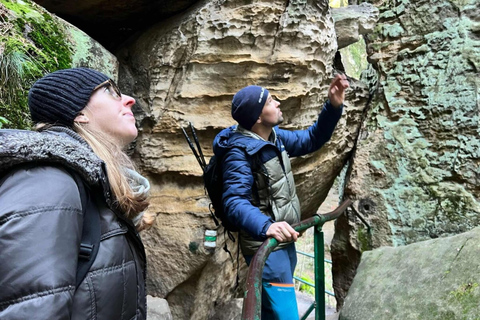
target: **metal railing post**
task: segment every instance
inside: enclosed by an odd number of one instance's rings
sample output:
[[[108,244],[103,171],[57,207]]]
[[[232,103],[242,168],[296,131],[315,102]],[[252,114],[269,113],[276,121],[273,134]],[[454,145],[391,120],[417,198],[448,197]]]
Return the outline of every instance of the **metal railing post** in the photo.
[[[325,273],[324,250],[324,234],[322,230],[322,225],[317,225],[319,226],[314,227],[314,249],[315,257],[314,261],[315,271],[315,299],[316,303],[315,314],[315,320],[325,320],[325,311],[326,307],[325,300]]]

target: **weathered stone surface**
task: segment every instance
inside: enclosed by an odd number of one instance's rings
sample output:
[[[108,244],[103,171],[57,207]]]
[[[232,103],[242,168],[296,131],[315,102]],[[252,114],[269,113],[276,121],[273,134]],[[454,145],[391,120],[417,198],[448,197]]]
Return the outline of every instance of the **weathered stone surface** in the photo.
[[[351,5],[346,7],[336,8],[332,8],[332,16],[335,22],[335,28],[337,39],[338,49],[341,49],[358,41],[362,35],[365,35],[373,31],[378,19],[379,10],[374,5],[364,2],[359,5]]]
[[[200,142],[207,158],[212,155],[212,142],[215,135],[223,128],[234,124],[230,114],[231,99],[236,91],[249,84],[263,85],[280,99],[285,120],[281,127],[292,129],[305,128],[314,122],[326,97],[326,91],[332,77],[332,61],[337,48],[333,24],[327,1],[217,1],[204,2],[185,13],[153,27],[119,53],[119,59],[124,62],[120,72],[120,85],[136,97],[138,120],[141,131],[135,148],[140,168],[149,178],[152,184],[153,201],[150,210],[158,214],[157,225],[143,236],[147,247],[149,264],[148,286],[150,294],[167,299],[175,319],[205,319],[214,313],[214,307],[238,295],[242,288],[234,292],[236,265],[231,263],[227,254],[221,249],[225,240],[220,229],[216,253],[210,254],[203,246],[204,229],[214,229],[203,187],[200,169],[179,128],[191,122],[195,125]],[[293,165],[304,218],[315,213],[352,150],[368,93],[365,85],[353,81],[347,96],[345,112],[330,143],[319,152],[293,160]],[[236,245],[228,240],[229,249],[236,255]],[[241,257],[240,276],[246,271]]]
[[[147,320],[171,320],[173,319],[168,303],[165,299],[157,298],[156,298],[149,295],[147,297]]]
[[[332,62],[337,46],[332,17],[326,1],[312,3],[308,1],[217,1],[202,1],[183,15],[172,18],[152,28],[118,53],[122,60],[120,83],[123,91],[138,98],[136,109],[141,132],[137,142],[136,157],[141,169],[152,181],[153,204],[150,210],[158,214],[158,221],[155,227],[143,236],[147,245],[149,264],[149,278],[148,289],[152,295],[168,299],[174,319],[205,319],[215,314],[215,306],[242,294],[242,287],[234,288],[237,266],[222,249],[225,239],[220,229],[216,250],[212,253],[203,246],[204,231],[215,227],[209,216],[207,200],[204,193],[199,168],[180,132],[179,126],[194,122],[207,158],[212,154],[211,143],[215,134],[221,129],[234,123],[230,116],[230,105],[233,94],[244,86],[254,83],[268,87],[282,102],[285,120],[283,127],[290,129],[305,128],[315,120],[323,102],[326,98],[326,90],[333,75]],[[344,114],[330,143],[319,152],[293,160],[298,192],[301,199],[304,219],[316,212],[353,148],[368,93],[364,84],[352,80]],[[66,24],[64,35],[72,47],[71,63],[63,67],[83,65],[98,69],[116,78],[118,61],[113,56],[83,33]],[[242,279],[247,269],[241,257],[239,274]],[[227,242],[234,257],[237,249],[234,243]]]
[[[284,128],[305,128],[315,120],[332,74],[332,62],[337,46],[332,18],[326,1],[289,0],[281,1],[200,1],[184,15],[173,17],[150,29],[118,53],[122,60],[120,83],[124,91],[138,98],[137,112],[141,130],[136,155],[141,169],[152,181],[153,204],[150,210],[158,214],[157,224],[152,231],[144,234],[149,257],[149,292],[168,300],[175,319],[204,319],[214,314],[215,307],[240,293],[233,289],[236,266],[222,249],[224,238],[220,232],[216,249],[213,253],[202,247],[204,230],[216,228],[210,220],[198,166],[178,129],[190,121],[196,125],[207,158],[212,154],[211,142],[218,130],[233,123],[230,117],[230,103],[233,94],[243,86],[254,83],[266,86],[281,99],[285,118]],[[377,94],[365,115],[367,89],[360,83],[352,82],[344,115],[331,142],[320,152],[293,161],[304,218],[314,213],[355,145],[359,125],[365,119],[347,177],[345,195],[358,201],[347,216],[339,220],[332,249],[336,293],[341,305],[355,273],[362,251],[387,244],[397,246],[465,231],[478,224],[479,96],[479,0],[398,2],[371,0],[380,7],[380,20],[373,35],[368,37],[369,59],[375,67],[363,75]],[[172,4],[162,9],[180,11],[196,1],[159,2],[148,4],[144,2],[119,2],[102,5],[102,1],[82,2],[70,7],[84,10],[71,15],[70,22],[87,21],[91,31],[99,31],[106,38],[119,36],[123,42],[136,26],[134,15],[145,8],[141,5],[132,10],[119,10],[124,5],[144,3],[148,11],[159,18],[159,4]],[[116,59],[84,34],[73,29],[62,32],[73,47],[67,66],[85,65],[101,70],[115,78],[117,65]],[[372,226],[371,237],[351,211],[363,214]],[[45,25],[43,11],[37,15],[29,9],[23,13]],[[67,1],[55,1],[58,10],[66,9]],[[22,31],[28,36],[31,26],[27,20]],[[109,17],[118,21],[131,21],[132,25],[115,24]],[[7,2],[18,7],[30,1]],[[234,256],[237,250],[232,242],[227,242]],[[240,277],[245,274],[245,266],[241,258]],[[148,25],[150,17],[140,14]],[[28,37],[23,44],[30,44],[32,39]]]
[[[241,316],[243,307],[243,298],[238,298],[227,302],[224,304],[216,308],[216,313],[208,320],[241,320]]]
[[[456,236],[425,241],[401,247],[384,247],[363,253],[357,274],[349,291],[339,318],[341,320],[399,319],[406,320],[417,320],[460,319],[471,320],[478,319],[479,314],[478,309],[480,298],[480,263],[478,254],[480,247],[480,227]]]
[[[101,71],[110,76],[113,80],[118,80],[118,74],[119,66],[117,58],[99,43],[77,28],[63,20],[59,19],[61,21],[65,23],[66,38],[72,44],[72,67],[89,67]]]
[[[385,245],[401,246],[423,240],[457,234],[479,225],[480,139],[479,119],[480,87],[479,67],[480,63],[479,12],[480,2],[476,0],[462,1],[419,1],[381,2],[379,23],[372,34],[367,37],[367,52],[375,70],[370,84],[376,93],[361,131],[349,172],[345,195],[356,200],[355,209],[365,216],[372,227],[372,236],[367,235],[365,226],[349,211],[348,218],[342,217],[337,222],[337,230],[332,247],[334,285],[340,307],[352,280],[362,251]]]

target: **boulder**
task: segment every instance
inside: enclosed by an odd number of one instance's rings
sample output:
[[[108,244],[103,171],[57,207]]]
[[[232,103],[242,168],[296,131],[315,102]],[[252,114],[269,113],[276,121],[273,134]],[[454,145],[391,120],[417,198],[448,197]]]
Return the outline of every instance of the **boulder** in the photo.
[[[241,320],[241,318],[243,307],[243,300],[242,298],[238,298],[229,301],[217,307],[215,314],[208,320]]]
[[[288,129],[303,129],[314,123],[326,97],[328,85],[335,72],[332,63],[338,48],[333,19],[327,2],[293,1],[231,1],[226,0],[187,2],[180,1],[166,9],[180,12],[189,6],[187,11],[162,21],[125,42],[116,54],[121,61],[120,67],[115,57],[83,32],[39,7],[24,9],[26,5],[33,5],[29,0],[14,2],[1,0],[15,9],[8,9],[27,19],[21,31],[28,36],[32,26],[46,28],[54,20],[53,47],[38,46],[44,57],[50,58],[51,67],[42,69],[46,72],[73,66],[88,66],[104,72],[116,80],[118,69],[121,90],[137,99],[135,108],[140,132],[133,155],[140,169],[152,182],[152,205],[149,210],[157,214],[157,222],[151,230],[142,234],[148,253],[148,290],[151,295],[167,301],[174,319],[205,319],[215,314],[215,308],[243,294],[242,282],[236,288],[235,277],[244,278],[246,267],[242,258],[236,260],[237,244],[227,240],[222,228],[217,228],[211,219],[201,177],[201,170],[183,138],[180,128],[191,122],[195,125],[207,162],[212,153],[211,144],[215,135],[223,128],[235,124],[230,115],[230,104],[234,93],[246,85],[257,84],[267,87],[281,102],[285,120],[281,127]],[[298,193],[302,204],[302,219],[315,213],[352,152],[364,114],[369,93],[366,84],[352,79],[347,94],[344,113],[330,142],[319,152],[292,160]],[[127,11],[123,2],[103,6],[101,1],[86,1],[67,8],[67,2],[47,2],[43,4],[90,32],[96,29],[113,38],[120,35],[122,43],[129,32],[123,34],[112,19],[134,22],[138,12],[147,10],[140,5]],[[217,246],[213,250],[204,246],[205,230],[217,229]],[[146,6],[154,17],[157,9],[168,2],[157,1]],[[109,18],[105,8],[117,10]],[[233,257],[222,249],[226,243]],[[150,16],[140,14],[148,25]],[[67,54],[57,59],[56,51]],[[141,2],[132,2],[133,7]]]
[[[165,299],[158,298],[148,295],[147,298],[147,320],[171,320],[173,319],[171,313],[168,303]]]
[[[480,299],[480,261],[477,262],[480,239],[480,228],[476,228],[471,231],[454,236],[419,242],[401,247],[386,247],[364,252],[355,277],[339,316],[339,320],[374,320],[379,319],[426,320],[449,319],[478,319],[478,307]]]
[[[335,22],[335,28],[337,39],[338,49],[341,49],[360,40],[362,36],[367,34],[373,31],[378,19],[379,11],[376,7],[369,3],[364,2],[359,5],[351,5],[344,7],[336,8],[332,8],[332,16]]]

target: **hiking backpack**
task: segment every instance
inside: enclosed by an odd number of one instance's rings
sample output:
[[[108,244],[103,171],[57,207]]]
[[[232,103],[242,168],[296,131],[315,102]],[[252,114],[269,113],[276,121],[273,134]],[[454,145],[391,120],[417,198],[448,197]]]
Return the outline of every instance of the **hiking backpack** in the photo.
[[[223,209],[223,180],[222,159],[217,158],[214,154],[209,161],[208,165],[205,167],[203,176],[205,189],[211,201],[209,208],[213,218],[217,226],[219,225],[217,218],[220,220],[225,229],[232,232],[238,232],[239,228],[231,223],[229,221]]]
[[[222,167],[223,159],[213,155],[210,159],[208,165],[206,162],[193,125],[190,122],[189,125],[198,153],[184,128],[182,130],[185,137],[203,172],[204,187],[207,194],[210,199],[209,210],[214,221],[217,227],[221,224],[224,228],[224,233],[228,235],[229,239],[235,242],[235,238],[231,233],[240,231],[240,229],[229,221],[223,209],[223,171]],[[256,172],[261,166],[258,154],[256,154],[251,157],[247,157],[251,164],[252,172]],[[235,288],[239,287],[239,255],[240,253],[239,242],[237,242],[237,271]],[[259,204],[259,197],[256,182],[253,182],[253,194],[258,202]],[[222,249],[228,253],[233,263],[234,261],[233,257],[227,246],[226,240]]]
[[[183,133],[203,172],[204,187],[207,194],[210,199],[209,210],[217,228],[221,223],[227,231],[234,232],[239,232],[238,228],[229,222],[223,209],[223,185],[222,162],[223,159],[218,159],[218,157],[214,155],[210,158],[209,163],[207,164],[201,148],[193,125],[190,122],[189,126],[198,151],[198,153],[184,128],[182,128]]]
[[[203,172],[203,177],[205,190],[211,202],[209,208],[212,217],[217,227],[221,224],[227,231],[232,232],[238,232],[240,229],[229,221],[223,209],[223,172],[222,167],[223,159],[213,155],[210,159],[208,165],[206,162],[202,151],[193,125],[190,123],[189,125],[197,150],[196,149],[184,128],[182,128],[183,133]],[[255,172],[259,165],[256,154],[248,159],[251,160],[252,171]],[[253,184],[254,194],[258,199],[258,192],[256,187],[256,183]],[[231,234],[229,233],[229,237],[232,238]]]

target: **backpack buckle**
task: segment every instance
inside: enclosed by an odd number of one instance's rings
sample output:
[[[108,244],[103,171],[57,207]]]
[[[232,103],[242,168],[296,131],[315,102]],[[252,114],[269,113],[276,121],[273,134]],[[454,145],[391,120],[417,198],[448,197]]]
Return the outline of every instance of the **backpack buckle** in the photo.
[[[94,245],[90,244],[81,243],[79,253],[79,258],[89,260],[93,251]]]

